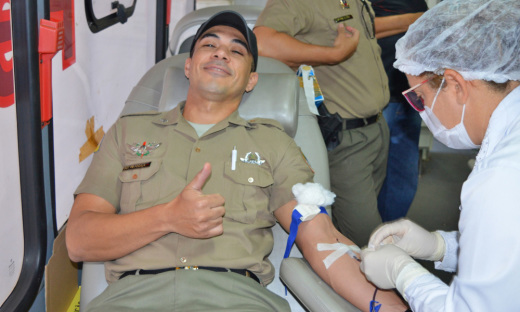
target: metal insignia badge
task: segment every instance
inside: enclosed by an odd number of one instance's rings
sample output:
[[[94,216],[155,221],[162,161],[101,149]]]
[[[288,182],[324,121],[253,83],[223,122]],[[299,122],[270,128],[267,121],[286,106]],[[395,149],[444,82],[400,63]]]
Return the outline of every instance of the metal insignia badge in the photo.
[[[261,159],[259,153],[255,152],[256,153],[248,152],[244,158],[240,158],[241,161],[245,163],[260,165],[261,165],[266,161]]]
[[[340,5],[342,9],[346,9],[350,8],[349,3],[345,0],[340,0]]]
[[[149,155],[151,152],[158,148],[161,144],[162,143],[154,143],[156,142],[147,143],[146,141],[141,144],[140,143],[128,144],[127,144],[130,150],[136,155],[141,157]]]

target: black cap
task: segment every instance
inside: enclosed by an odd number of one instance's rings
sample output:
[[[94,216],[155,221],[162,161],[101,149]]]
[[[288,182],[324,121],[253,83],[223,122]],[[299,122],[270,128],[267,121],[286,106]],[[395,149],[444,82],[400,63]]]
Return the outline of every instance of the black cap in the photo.
[[[212,27],[221,25],[226,26],[232,27],[240,31],[246,39],[249,51],[252,54],[254,62],[253,71],[256,71],[257,64],[258,58],[258,53],[256,37],[252,30],[248,26],[246,22],[242,16],[238,13],[230,10],[226,10],[215,14],[206,21],[200,27],[197,31],[193,40],[190,50],[190,57],[192,57],[194,48],[197,41],[204,32]]]

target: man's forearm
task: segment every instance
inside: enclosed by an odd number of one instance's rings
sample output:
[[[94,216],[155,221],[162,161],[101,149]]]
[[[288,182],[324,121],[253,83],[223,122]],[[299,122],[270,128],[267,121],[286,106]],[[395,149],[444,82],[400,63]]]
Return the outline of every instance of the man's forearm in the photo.
[[[159,218],[159,208],[150,208],[133,213],[121,215],[113,213],[98,211],[94,211],[86,209],[72,213],[68,223],[66,236],[69,255],[73,261],[105,261],[119,258],[128,254],[161,237],[167,233],[160,224],[164,218]],[[81,195],[94,196],[89,194],[79,194]]]
[[[409,26],[417,20],[423,13],[419,12],[420,13],[410,13],[388,16],[380,17],[376,17],[375,20],[376,38],[380,39],[386,37],[397,34],[406,32]]]
[[[302,64],[314,66],[335,64],[338,62],[334,57],[334,49],[331,47],[308,44],[298,40],[284,33],[279,32],[271,28],[263,26],[259,26],[254,29],[255,35],[257,36],[259,55],[278,59],[294,69],[298,68]]]
[[[367,281],[365,277],[360,270],[358,261],[345,254],[336,260],[326,269],[323,260],[333,252],[331,251],[318,251],[317,246],[318,243],[332,244],[340,242],[346,245],[353,245],[353,243],[333,228],[330,218],[324,215],[320,215],[310,222],[305,222],[300,225],[299,236],[301,231],[301,237],[297,238],[297,242],[304,256],[316,273],[340,295],[360,309],[368,311],[369,304],[372,299],[376,288],[374,285]],[[376,296],[376,301],[382,304],[381,311],[406,311],[406,306],[400,298],[392,291],[386,291],[378,290]]]

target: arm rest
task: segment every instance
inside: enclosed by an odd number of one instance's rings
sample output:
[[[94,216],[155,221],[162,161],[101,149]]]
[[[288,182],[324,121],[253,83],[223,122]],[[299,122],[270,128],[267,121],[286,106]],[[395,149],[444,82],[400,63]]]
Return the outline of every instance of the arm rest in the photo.
[[[340,296],[315,273],[307,262],[302,258],[289,257],[282,261],[280,271],[280,278],[293,294],[309,311],[317,312],[341,311],[352,312],[361,312],[346,300]]]
[[[81,282],[80,305],[80,311],[84,311],[88,303],[93,299],[103,292],[108,285],[106,281],[104,263],[102,262],[84,262],[81,274]]]

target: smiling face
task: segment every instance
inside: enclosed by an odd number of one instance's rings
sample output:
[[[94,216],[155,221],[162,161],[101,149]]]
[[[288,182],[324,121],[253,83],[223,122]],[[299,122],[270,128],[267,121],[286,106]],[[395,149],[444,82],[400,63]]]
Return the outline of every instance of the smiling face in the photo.
[[[258,76],[256,72],[251,72],[253,60],[252,56],[248,50],[246,41],[241,32],[234,28],[226,26],[214,26],[206,31],[200,38],[195,45],[192,57],[186,60],[185,69],[185,75],[190,81],[190,88],[189,93],[194,91],[198,96],[211,101],[230,101],[238,105],[244,92],[248,92],[252,90],[256,84]]]

